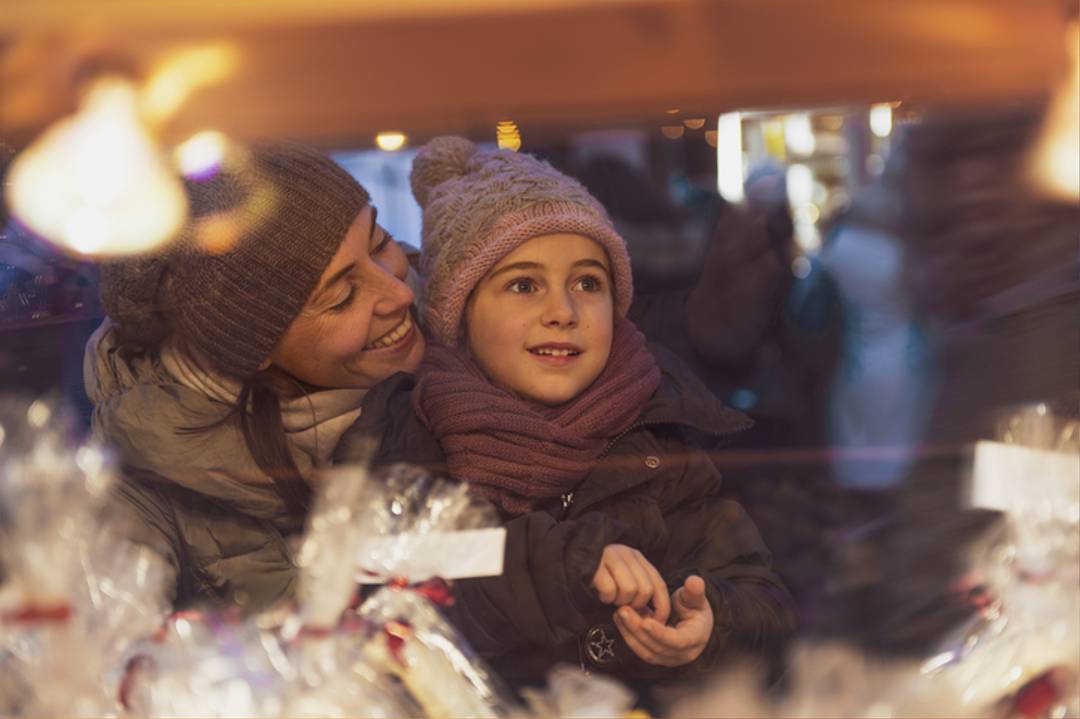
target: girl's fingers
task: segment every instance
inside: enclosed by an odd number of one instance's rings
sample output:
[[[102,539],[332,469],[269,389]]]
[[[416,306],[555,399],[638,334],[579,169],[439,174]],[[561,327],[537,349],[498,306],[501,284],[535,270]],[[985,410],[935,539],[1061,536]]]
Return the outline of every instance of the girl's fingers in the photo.
[[[657,641],[673,650],[679,651],[689,649],[697,643],[695,639],[683,624],[676,627],[669,627],[647,618],[642,623],[643,632]]]
[[[640,658],[644,661],[651,664],[663,666],[675,666],[669,658],[658,654],[645,645],[641,638],[627,626],[624,620],[620,617],[618,612],[616,612],[615,621],[616,627],[622,636],[628,647]]]
[[[654,610],[654,619],[662,624],[666,623],[670,615],[671,603],[667,586],[658,570],[642,556],[641,559],[652,588],[651,598]]]
[[[634,575],[636,586],[636,591],[633,599],[628,603],[637,610],[644,610],[653,597],[655,590],[654,583],[649,571],[651,566],[640,553],[635,552],[630,559],[629,565]]]
[[[628,604],[633,600],[637,593],[638,583],[632,565],[627,562],[624,557],[619,557],[619,559],[607,564],[615,585],[614,605],[621,606]]]
[[[593,583],[594,588],[600,601],[607,604],[611,604],[616,599],[616,582],[605,565],[601,564],[594,576]]]
[[[616,623],[624,637],[630,633],[638,642],[652,653],[656,658],[674,661],[678,660],[678,653],[668,646],[652,637],[643,630],[643,618],[631,609],[623,608],[615,612]]]
[[[675,592],[677,612],[681,615],[686,612],[702,611],[707,605],[707,600],[704,580],[700,576],[692,575],[685,580],[683,587]]]

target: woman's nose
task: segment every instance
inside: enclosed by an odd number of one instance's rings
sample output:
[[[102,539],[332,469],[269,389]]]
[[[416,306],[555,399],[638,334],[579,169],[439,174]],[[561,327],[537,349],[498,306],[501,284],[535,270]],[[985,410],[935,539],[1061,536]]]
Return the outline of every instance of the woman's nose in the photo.
[[[384,268],[380,268],[380,276],[376,290],[379,294],[374,307],[374,313],[380,315],[392,315],[400,313],[403,309],[413,304],[415,297],[413,292],[402,278],[397,277],[394,273]]]

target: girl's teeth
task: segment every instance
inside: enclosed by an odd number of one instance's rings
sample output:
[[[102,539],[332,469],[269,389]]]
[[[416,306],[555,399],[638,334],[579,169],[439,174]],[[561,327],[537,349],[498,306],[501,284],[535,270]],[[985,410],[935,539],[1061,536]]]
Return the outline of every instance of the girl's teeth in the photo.
[[[555,356],[568,356],[578,354],[574,351],[565,349],[554,349],[540,348],[535,351],[537,354]]]

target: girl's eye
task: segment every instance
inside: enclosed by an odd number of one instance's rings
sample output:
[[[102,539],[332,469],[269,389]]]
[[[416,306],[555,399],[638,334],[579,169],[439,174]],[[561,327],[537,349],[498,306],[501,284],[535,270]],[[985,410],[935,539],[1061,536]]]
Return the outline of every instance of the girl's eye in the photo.
[[[511,292],[514,293],[522,294],[534,292],[536,288],[534,281],[528,278],[519,278],[512,281],[508,284],[506,289]]]
[[[578,288],[586,292],[592,293],[601,291],[604,286],[603,281],[598,277],[589,275],[579,279],[576,284]]]
[[[350,287],[349,291],[343,300],[327,309],[329,313],[339,313],[345,311],[354,301],[356,294],[356,287]]]

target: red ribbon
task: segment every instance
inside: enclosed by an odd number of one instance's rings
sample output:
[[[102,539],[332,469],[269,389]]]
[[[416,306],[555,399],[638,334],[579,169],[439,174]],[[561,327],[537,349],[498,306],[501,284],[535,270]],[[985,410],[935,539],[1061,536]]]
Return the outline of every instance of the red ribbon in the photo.
[[[1035,719],[1046,716],[1049,712],[1061,699],[1061,691],[1054,681],[1054,671],[1050,670],[1039,675],[1022,686],[1015,696],[1013,703],[1015,713],[1027,719]]]
[[[59,603],[51,605],[29,605],[7,612],[0,614],[0,623],[33,623],[37,622],[48,623],[59,623],[67,621],[73,612],[69,603]]]
[[[118,688],[118,700],[121,706],[126,710],[130,710],[130,695],[134,685],[136,677],[140,670],[153,666],[153,661],[149,656],[140,654],[134,656],[129,659],[125,666],[122,678]]]
[[[404,578],[399,577],[390,580],[386,585],[398,589],[408,589],[419,594],[438,606],[447,607],[453,606],[454,599],[450,585],[443,578],[435,577],[418,584],[412,585]]]

